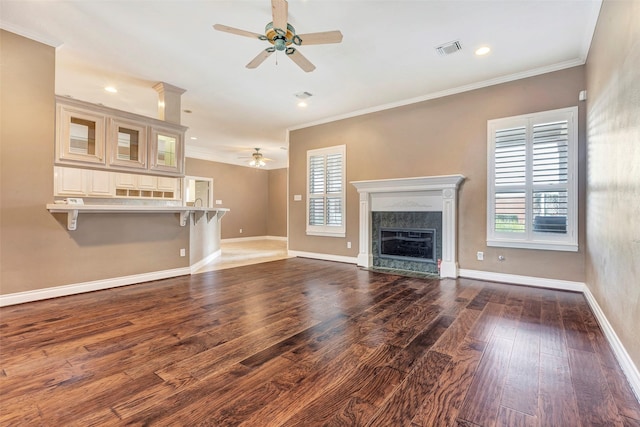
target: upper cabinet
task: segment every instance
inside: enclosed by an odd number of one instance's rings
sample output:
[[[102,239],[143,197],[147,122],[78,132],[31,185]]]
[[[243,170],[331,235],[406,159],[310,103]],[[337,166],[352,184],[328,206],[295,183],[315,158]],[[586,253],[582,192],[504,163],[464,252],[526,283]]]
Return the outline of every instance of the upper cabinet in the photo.
[[[105,138],[106,118],[104,114],[69,105],[57,104],[56,132],[56,139],[57,143],[56,152],[59,162],[99,165],[105,165]]]
[[[153,127],[151,131],[150,169],[150,170],[178,175],[183,175],[184,159],[184,149],[183,134],[173,131],[169,128]]]
[[[187,128],[183,126],[98,105],[63,97],[57,97],[56,138],[56,164],[82,166],[110,170],[118,170],[169,176],[184,176],[184,134]]]
[[[110,118],[109,123],[108,135],[109,147],[109,165],[116,168],[147,169],[147,142],[147,126],[142,125],[131,121],[114,118]]]

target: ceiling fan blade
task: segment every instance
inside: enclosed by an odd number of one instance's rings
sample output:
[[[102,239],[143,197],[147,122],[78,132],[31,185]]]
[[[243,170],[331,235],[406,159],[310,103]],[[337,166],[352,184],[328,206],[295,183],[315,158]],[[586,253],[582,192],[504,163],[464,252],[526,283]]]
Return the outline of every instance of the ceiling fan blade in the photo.
[[[305,57],[297,50],[293,48],[288,48],[292,50],[292,52],[286,55],[293,60],[300,68],[306,72],[312,72],[316,67]]]
[[[264,36],[261,34],[255,33],[248,31],[235,28],[220,24],[216,24],[212,26],[216,30],[229,33],[247,37],[254,38],[259,38]]]
[[[288,15],[288,4],[286,0],[271,0],[272,6],[272,10],[273,24],[274,28],[278,28],[284,30],[286,34],[287,29]]]
[[[320,44],[341,43],[343,36],[340,31],[336,30],[337,31],[330,31],[313,33],[303,34],[298,35],[302,41],[300,45],[315,45]]]
[[[246,68],[252,69],[256,68],[270,56],[273,52],[274,51],[269,49],[271,48],[267,48],[259,53],[257,56],[246,65]]]

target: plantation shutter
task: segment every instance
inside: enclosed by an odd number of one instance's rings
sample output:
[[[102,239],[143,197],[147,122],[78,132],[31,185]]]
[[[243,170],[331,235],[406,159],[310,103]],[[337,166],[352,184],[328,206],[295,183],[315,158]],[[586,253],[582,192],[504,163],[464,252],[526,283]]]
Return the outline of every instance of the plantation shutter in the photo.
[[[526,224],[526,194],[525,190],[526,182],[526,140],[527,133],[525,125],[513,128],[497,130],[495,137],[495,157],[494,161],[495,167],[494,179],[495,189],[495,230],[503,232],[524,232]]]
[[[489,170],[488,183],[488,212],[487,243],[491,246],[499,246],[577,251],[577,180],[576,176],[577,164],[577,107],[501,119],[489,120],[488,125]]]
[[[332,149],[313,150],[320,153],[308,155],[308,226],[312,227],[311,231],[322,233],[322,227],[331,227],[333,233],[337,228],[344,229],[344,149],[339,146],[340,150]]]
[[[309,162],[309,225],[320,226],[324,225],[325,199],[325,156],[317,155],[319,156],[311,156]]]
[[[568,177],[568,120],[547,123],[533,124],[532,157],[533,215],[534,227],[535,232],[567,233],[568,193],[567,189]]]
[[[326,225],[335,226],[340,226],[342,223],[342,194],[343,190],[342,163],[342,154],[332,154],[326,156],[327,205],[326,218]]]

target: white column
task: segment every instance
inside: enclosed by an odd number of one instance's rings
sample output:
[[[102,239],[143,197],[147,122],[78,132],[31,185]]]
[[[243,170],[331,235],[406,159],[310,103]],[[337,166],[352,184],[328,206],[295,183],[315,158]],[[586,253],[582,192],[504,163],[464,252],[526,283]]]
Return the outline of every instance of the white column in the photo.
[[[357,265],[366,268],[370,268],[373,264],[371,252],[371,221],[370,200],[368,192],[359,192],[360,200],[359,207],[359,251],[357,259]]]
[[[456,191],[449,188],[442,190],[443,203],[442,216],[443,225],[442,248],[442,259],[440,269],[440,277],[454,278],[458,277],[458,266],[456,258],[456,243],[457,239],[456,234]]]
[[[185,90],[163,82],[160,82],[152,87],[159,93],[158,112],[158,118],[171,123],[180,124],[181,120],[181,96],[185,91]]]

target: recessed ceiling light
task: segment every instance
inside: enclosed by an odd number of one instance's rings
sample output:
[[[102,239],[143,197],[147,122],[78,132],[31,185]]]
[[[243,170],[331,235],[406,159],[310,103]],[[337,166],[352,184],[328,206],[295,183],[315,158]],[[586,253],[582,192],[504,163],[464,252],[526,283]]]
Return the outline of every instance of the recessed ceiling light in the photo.
[[[193,140],[197,140],[198,138],[194,136],[191,136],[190,139]]]
[[[106,91],[112,93],[116,93],[118,92],[116,88],[112,86],[108,86],[103,89]]]
[[[484,46],[479,48],[475,51],[475,54],[479,56],[480,56],[488,54],[490,52],[490,48],[486,46]]]
[[[298,107],[303,108],[307,107],[307,102],[303,101],[298,102]]]

